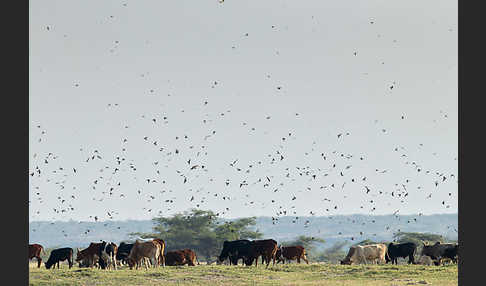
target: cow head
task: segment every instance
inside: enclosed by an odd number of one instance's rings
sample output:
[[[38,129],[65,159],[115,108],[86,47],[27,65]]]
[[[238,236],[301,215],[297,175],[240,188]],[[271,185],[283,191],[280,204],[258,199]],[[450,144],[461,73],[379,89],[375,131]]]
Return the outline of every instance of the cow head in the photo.
[[[275,257],[277,261],[281,261],[282,251],[282,246],[279,246],[277,249],[275,256]]]
[[[76,258],[75,261],[78,262],[82,260],[86,257],[85,252],[81,250],[80,252],[79,248],[77,248]]]
[[[135,264],[135,260],[132,258],[126,258],[126,261],[129,266],[130,269],[132,269]]]
[[[229,247],[229,243],[228,241],[224,241],[223,246],[223,248],[219,257],[218,258],[220,262],[222,262],[228,257]]]
[[[342,265],[351,265],[352,263],[350,259],[344,258],[346,259],[341,260],[340,263]]]
[[[107,242],[106,241],[102,241],[101,243],[100,250],[101,252],[105,251],[107,244]]]
[[[245,257],[244,260],[245,265],[247,266],[251,266],[253,264],[254,258],[252,257]]]

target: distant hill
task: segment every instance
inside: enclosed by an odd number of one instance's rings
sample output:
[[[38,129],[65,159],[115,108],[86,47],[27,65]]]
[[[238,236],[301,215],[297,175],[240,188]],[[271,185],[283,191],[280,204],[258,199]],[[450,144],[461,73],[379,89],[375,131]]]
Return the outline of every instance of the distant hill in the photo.
[[[405,232],[425,232],[439,234],[451,239],[457,239],[457,232],[458,218],[457,214],[438,214],[425,216],[411,215],[402,215],[398,216],[390,215],[375,216],[363,215],[352,215],[312,217],[280,217],[277,223],[272,224],[272,217],[257,217],[255,228],[264,233],[264,237],[273,238],[279,242],[291,240],[300,235],[312,236],[325,239],[326,243],[318,248],[329,248],[335,241],[349,240],[350,244],[361,240],[370,239],[374,241],[391,241],[393,232],[386,227],[390,227],[394,230],[400,229]],[[35,221],[29,223],[29,243],[41,243],[45,248],[58,247],[86,247],[89,243],[102,240],[114,242],[118,244],[122,241],[135,239],[128,234],[134,232],[152,232],[153,222],[149,220],[127,220],[125,221],[88,222],[78,222],[74,221],[62,222]],[[359,235],[361,230],[364,235]],[[350,240],[352,236],[354,241]]]

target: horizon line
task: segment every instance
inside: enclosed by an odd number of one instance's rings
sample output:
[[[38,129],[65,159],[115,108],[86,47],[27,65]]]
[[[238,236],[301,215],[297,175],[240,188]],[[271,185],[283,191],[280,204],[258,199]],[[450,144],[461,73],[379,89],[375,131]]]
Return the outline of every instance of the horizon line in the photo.
[[[325,215],[317,216],[292,216],[288,215],[284,216],[279,216],[279,218],[284,218],[288,217],[293,218],[293,217],[312,218],[327,217],[350,216],[372,216],[376,217],[381,216],[423,216],[446,215],[458,215],[458,212],[454,213],[444,213],[422,214],[423,215],[415,214],[392,214],[394,213],[386,214],[360,214],[362,213],[348,214]],[[150,221],[158,217],[151,217],[153,218],[141,219],[133,219],[111,220],[88,221],[70,219],[68,220],[36,220],[30,221],[29,219],[29,224],[36,222],[68,222],[72,221],[81,222],[98,223],[115,222],[138,221]],[[230,218],[218,217],[219,219],[230,220],[255,217],[258,218],[270,218],[273,216],[248,216],[244,217],[236,217]],[[171,215],[167,217],[172,217]]]

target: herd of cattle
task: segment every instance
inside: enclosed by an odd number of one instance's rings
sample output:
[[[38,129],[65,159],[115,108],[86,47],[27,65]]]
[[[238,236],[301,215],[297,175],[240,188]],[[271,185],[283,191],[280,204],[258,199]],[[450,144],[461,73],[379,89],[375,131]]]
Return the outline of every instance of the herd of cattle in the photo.
[[[398,244],[393,243],[385,244],[376,244],[352,246],[349,250],[347,255],[341,262],[341,264],[364,263],[372,262],[373,263],[387,263],[391,261],[394,264],[398,264],[398,258],[408,258],[408,264],[420,264],[431,265],[432,263],[436,265],[441,265],[444,260],[449,260],[457,264],[458,254],[458,244],[437,242],[431,245],[424,242],[420,256],[420,259],[417,263],[414,258],[417,250],[417,246],[415,243],[409,242]]]
[[[133,243],[122,243],[118,246],[112,242],[91,243],[86,249],[81,250],[77,249],[75,261],[79,263],[79,267],[98,267],[102,269],[112,268],[116,270],[119,265],[126,264],[131,269],[140,267],[143,263],[146,269],[149,267],[186,265],[193,266],[199,263],[195,252],[190,249],[175,250],[165,252],[166,246],[165,242],[159,238],[151,240],[137,240]],[[345,258],[341,260],[341,264],[378,263],[388,263],[397,264],[400,257],[407,258],[409,264],[441,265],[443,261],[447,259],[457,264],[458,254],[458,244],[445,243],[423,244],[420,260],[416,262],[414,258],[418,246],[414,243],[408,242],[399,244],[392,243],[388,244],[375,244],[351,246]],[[305,248],[301,246],[279,246],[275,240],[271,239],[262,240],[245,240],[225,241],[217,262],[219,265],[228,259],[230,265],[237,265],[240,258],[246,266],[251,266],[254,261],[256,267],[258,263],[258,258],[262,256],[262,264],[266,263],[267,268],[272,260],[273,264],[281,262],[296,260],[299,264],[302,258],[308,265]],[[71,248],[59,248],[51,251],[50,255],[45,265],[48,270],[57,263],[59,269],[59,262],[67,260],[70,269],[74,263],[73,256],[75,251]],[[41,253],[45,254],[43,247],[38,244],[29,244],[29,260],[36,258],[40,268],[41,265]]]

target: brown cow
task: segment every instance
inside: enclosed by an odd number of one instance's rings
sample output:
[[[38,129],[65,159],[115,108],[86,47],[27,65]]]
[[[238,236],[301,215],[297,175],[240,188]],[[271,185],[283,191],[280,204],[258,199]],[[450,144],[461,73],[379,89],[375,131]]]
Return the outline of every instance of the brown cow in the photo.
[[[182,249],[184,250],[179,250],[183,252],[186,259],[188,265],[191,266],[195,266],[195,263],[196,261],[199,266],[199,262],[197,261],[197,257],[195,252],[193,250],[189,249]]]
[[[151,241],[141,242],[137,240],[134,244],[127,259],[129,266],[131,270],[135,264],[137,270],[142,259],[146,258],[150,259],[153,266],[158,268],[158,263],[159,259],[161,244],[156,241]],[[149,265],[145,264],[147,270]]]
[[[250,253],[249,257],[245,259],[245,265],[250,266],[255,259],[255,266],[257,266],[258,258],[261,254],[262,259],[266,261],[266,268],[268,268],[269,263],[273,258],[273,265],[275,265],[275,258],[277,250],[277,242],[272,239],[268,239],[264,240],[255,240],[250,242]]]
[[[36,258],[38,263],[38,268],[40,268],[42,260],[41,256],[40,258],[40,253],[45,254],[43,246],[39,244],[29,244],[29,260]]]
[[[287,246],[289,247],[280,246],[277,251],[276,254],[277,264],[282,261],[285,265],[285,260],[297,260],[298,264],[299,263],[302,258],[308,265],[309,263],[306,256],[305,248],[301,246]]]
[[[183,265],[187,263],[187,260],[184,252],[179,250],[174,250],[176,251],[168,251],[165,256],[165,259],[166,265],[170,266],[174,266]]]
[[[93,264],[97,261],[100,265],[102,269],[105,269],[107,265],[108,260],[104,259],[107,255],[105,251],[106,243],[104,241],[100,243],[90,243],[90,245],[85,249],[81,250],[77,249],[76,262],[79,262],[84,260],[91,264],[91,261]]]
[[[152,240],[155,241],[159,243],[161,247],[160,250],[159,259],[158,264],[159,262],[159,265],[165,266],[165,254],[164,256],[165,248],[165,241],[161,239],[155,238]]]

